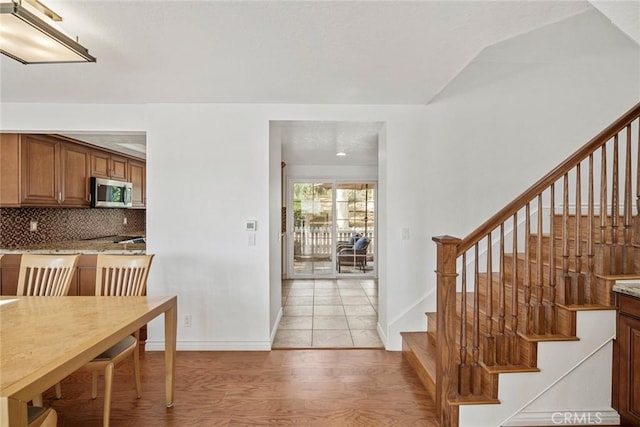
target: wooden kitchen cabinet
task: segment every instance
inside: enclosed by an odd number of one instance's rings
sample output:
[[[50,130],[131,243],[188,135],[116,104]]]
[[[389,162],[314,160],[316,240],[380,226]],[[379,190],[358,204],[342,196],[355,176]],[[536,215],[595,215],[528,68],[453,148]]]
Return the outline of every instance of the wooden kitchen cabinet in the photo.
[[[16,295],[20,261],[21,259],[21,255],[15,254],[4,254],[0,261],[0,295]]]
[[[110,179],[128,181],[128,159],[124,157],[116,155],[103,151],[94,150],[91,154],[91,176]]]
[[[64,142],[61,146],[61,171],[62,193],[61,204],[66,206],[83,207],[90,205],[90,190],[89,186],[90,170],[90,150],[80,145]]]
[[[89,207],[89,150],[82,146],[68,143],[47,135],[0,134],[0,207],[49,207],[56,206]]]
[[[146,167],[145,163],[131,160],[129,162],[129,181],[133,183],[132,192],[132,207],[137,208],[144,208],[146,205]]]
[[[46,206],[59,205],[73,207],[89,207],[89,158],[90,151],[85,147],[45,135],[21,135],[21,162],[23,182],[22,189],[21,205],[37,206],[42,205]]]
[[[614,348],[614,389],[613,404],[620,416],[621,426],[640,426],[640,374],[640,299],[624,294],[616,293],[616,304],[618,309],[617,324],[617,336]]]
[[[22,183],[20,205],[36,206],[41,205],[47,206],[59,204],[62,200],[62,187],[59,177],[61,169],[60,152],[60,142],[47,136],[33,135],[20,135]]]
[[[95,296],[96,269],[97,255],[81,255],[78,260],[75,277],[77,286],[76,291],[76,295],[83,296]]]
[[[133,207],[144,208],[146,204],[146,165],[143,161],[118,155],[105,150],[97,150],[93,146],[55,135],[19,134],[0,133],[0,207],[90,207],[90,177],[94,176],[119,180],[134,181],[133,198]]]

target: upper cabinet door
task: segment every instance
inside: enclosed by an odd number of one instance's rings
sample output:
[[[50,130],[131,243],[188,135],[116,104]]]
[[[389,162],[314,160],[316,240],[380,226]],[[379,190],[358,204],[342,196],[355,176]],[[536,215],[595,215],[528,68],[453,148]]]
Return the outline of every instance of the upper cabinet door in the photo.
[[[126,181],[128,180],[128,162],[127,158],[100,151],[94,151],[91,152],[91,176]]]
[[[60,203],[62,199],[59,176],[60,166],[60,158],[59,154],[60,146],[60,142],[45,136],[33,135],[23,135],[22,140],[22,174],[23,178],[22,183],[22,204],[33,205],[56,205]]]
[[[132,207],[137,208],[141,208],[146,206],[146,170],[145,163],[131,160],[129,162],[129,180],[133,183],[132,192]]]
[[[110,167],[109,162],[110,158],[110,154],[105,152],[99,151],[91,151],[91,176],[95,177],[106,178],[110,178]]]
[[[61,148],[62,182],[62,205],[69,206],[84,207],[90,205],[89,192],[90,164],[90,150],[80,145],[69,143],[63,143]]]
[[[126,158],[113,155],[112,154],[110,159],[111,169],[111,178],[117,180],[121,180],[126,181],[129,179],[128,174],[128,161]]]

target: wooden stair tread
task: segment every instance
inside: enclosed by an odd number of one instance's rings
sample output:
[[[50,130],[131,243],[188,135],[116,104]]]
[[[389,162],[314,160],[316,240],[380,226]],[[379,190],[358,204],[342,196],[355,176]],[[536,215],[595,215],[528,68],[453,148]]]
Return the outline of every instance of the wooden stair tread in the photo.
[[[609,275],[605,274],[601,274],[595,273],[596,277],[606,280],[623,280],[640,279],[640,273],[636,274],[611,274]]]
[[[478,362],[485,370],[491,374],[509,373],[532,372],[540,372],[540,369],[536,367],[530,367],[523,365],[495,365],[487,366],[482,362]]]
[[[448,399],[447,401],[451,406],[470,405],[495,404],[499,404],[501,403],[499,399],[490,398],[483,395],[469,395],[467,396],[459,396],[453,399]]]
[[[614,310],[617,308],[614,306],[605,305],[599,304],[584,304],[580,305],[574,304],[566,304],[556,303],[557,306],[570,311],[586,311],[609,310]]]
[[[403,354],[414,369],[427,391],[434,400],[436,400],[436,361],[437,351],[435,346],[429,340],[426,332],[402,332]]]
[[[525,334],[518,332],[519,336],[526,341],[531,342],[543,342],[566,341],[579,341],[580,339],[575,336],[569,336],[561,334],[546,334],[542,335],[534,334]]]

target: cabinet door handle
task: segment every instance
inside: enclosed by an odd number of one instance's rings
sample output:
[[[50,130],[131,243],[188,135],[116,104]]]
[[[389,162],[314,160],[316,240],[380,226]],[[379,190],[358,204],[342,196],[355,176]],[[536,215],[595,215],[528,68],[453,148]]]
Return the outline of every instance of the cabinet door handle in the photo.
[[[61,203],[62,201],[62,194],[63,193],[59,192],[58,201],[58,203]]]

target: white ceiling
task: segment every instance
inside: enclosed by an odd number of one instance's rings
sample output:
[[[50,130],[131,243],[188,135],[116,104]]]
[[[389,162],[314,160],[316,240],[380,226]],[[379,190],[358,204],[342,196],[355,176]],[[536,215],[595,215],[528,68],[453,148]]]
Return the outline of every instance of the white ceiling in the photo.
[[[594,7],[587,1],[231,1],[140,0],[124,1],[74,0],[44,0],[45,4],[64,17],[61,27],[81,42],[97,59],[97,63],[23,65],[0,54],[0,101],[7,102],[74,103],[290,103],[313,104],[427,104],[485,47],[586,11]],[[319,145],[318,138],[309,137],[310,129],[328,135],[337,130],[335,122],[323,129],[311,122],[308,129],[301,125],[289,128],[288,139]],[[638,2],[623,2],[603,13],[623,16],[624,21]],[[369,138],[370,126],[364,126],[362,138]],[[334,155],[333,141],[326,141],[326,145]]]
[[[281,127],[282,159],[285,163],[295,165],[325,165],[374,166],[378,164],[378,135],[383,124],[378,122],[292,121],[279,121],[271,124]],[[335,156],[339,152],[343,152],[346,156]]]

